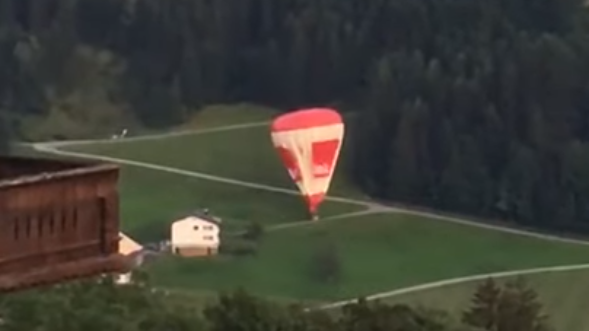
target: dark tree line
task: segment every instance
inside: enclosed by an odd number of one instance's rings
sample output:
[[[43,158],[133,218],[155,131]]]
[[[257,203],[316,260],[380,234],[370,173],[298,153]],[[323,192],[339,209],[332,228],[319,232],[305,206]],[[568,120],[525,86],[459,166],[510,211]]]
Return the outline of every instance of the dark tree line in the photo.
[[[580,0],[455,0],[136,0],[0,0],[0,108],[8,127],[16,133],[27,131],[26,124],[39,118],[91,120],[108,125],[108,109],[126,109],[147,126],[163,126],[179,122],[200,106],[218,102],[251,101],[285,108],[338,102],[358,109],[353,162],[353,177],[366,191],[378,197],[480,215],[514,219],[523,223],[569,229],[588,229],[589,219],[589,29],[589,17]]]
[[[95,331],[111,330],[126,331],[159,331],[163,330],[184,331],[547,331],[551,330],[536,293],[522,281],[512,281],[503,286],[490,279],[480,285],[474,294],[471,303],[458,318],[444,311],[380,302],[371,302],[363,299],[331,310],[307,310],[299,304],[288,305],[259,298],[240,290],[219,294],[216,299],[199,304],[188,294],[171,293],[160,290],[153,290],[146,279],[134,284],[116,286],[108,277],[98,280],[78,281],[62,285],[0,296],[0,330],[11,331]]]
[[[474,214],[514,219],[524,223],[563,229],[589,230],[589,144],[589,67],[586,10],[570,1],[553,1],[521,2],[448,0],[431,2],[413,2],[414,10],[404,14],[422,43],[381,55],[373,69],[364,111],[358,126],[355,176],[365,188],[379,197]]]

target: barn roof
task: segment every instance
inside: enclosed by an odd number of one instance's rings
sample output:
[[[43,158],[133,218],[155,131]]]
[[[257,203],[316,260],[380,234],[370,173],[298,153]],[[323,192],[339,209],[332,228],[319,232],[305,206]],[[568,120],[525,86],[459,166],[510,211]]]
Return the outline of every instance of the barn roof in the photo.
[[[73,177],[86,174],[95,173],[116,169],[119,167],[113,164],[93,162],[50,159],[10,156],[0,156],[0,189],[7,187],[14,186],[24,185],[42,181],[62,178]]]

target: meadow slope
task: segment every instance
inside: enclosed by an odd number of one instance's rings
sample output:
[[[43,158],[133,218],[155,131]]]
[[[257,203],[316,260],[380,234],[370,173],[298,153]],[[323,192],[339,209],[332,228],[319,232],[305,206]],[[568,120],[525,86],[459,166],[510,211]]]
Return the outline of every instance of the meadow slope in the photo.
[[[328,217],[336,216],[334,220],[309,224],[305,219],[304,208],[268,142],[267,131],[263,121],[249,128],[224,130],[222,120],[216,119],[211,127],[202,124],[199,131],[159,136],[155,139],[132,138],[128,141],[74,144],[43,144],[35,147],[46,152],[101,158],[123,164],[122,205],[125,226],[134,234],[155,237],[161,235],[173,214],[180,214],[188,209],[206,205],[216,213],[237,223],[254,219],[277,229],[267,233],[257,256],[245,259],[219,258],[207,261],[167,260],[152,266],[152,274],[161,285],[195,289],[224,289],[242,285],[263,294],[321,301],[353,297],[448,278],[491,272],[566,264],[589,262],[589,250],[578,241],[508,229],[423,213],[380,206],[356,199],[363,196],[345,179],[345,157],[334,178],[333,192],[345,197],[333,200],[321,211]],[[320,284],[308,277],[308,266],[320,245],[326,242],[335,244],[342,267],[342,280],[337,284]],[[459,295],[447,295],[448,305],[461,300]],[[492,228],[499,231],[487,231],[480,227]]]

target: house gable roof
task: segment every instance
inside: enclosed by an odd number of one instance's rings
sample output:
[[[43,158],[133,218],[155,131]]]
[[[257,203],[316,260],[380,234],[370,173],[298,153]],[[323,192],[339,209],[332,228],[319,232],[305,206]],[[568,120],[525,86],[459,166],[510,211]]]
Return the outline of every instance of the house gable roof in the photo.
[[[212,215],[208,214],[203,211],[198,210],[187,214],[185,214],[179,218],[177,219],[180,221],[193,217],[203,221],[205,221],[218,226],[222,223],[221,219]]]

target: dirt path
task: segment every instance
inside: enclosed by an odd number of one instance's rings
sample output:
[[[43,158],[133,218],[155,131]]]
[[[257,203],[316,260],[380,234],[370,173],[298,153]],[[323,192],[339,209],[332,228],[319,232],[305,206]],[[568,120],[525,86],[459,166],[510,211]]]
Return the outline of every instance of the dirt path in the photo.
[[[577,265],[569,265],[517,270],[475,275],[455,278],[423,284],[375,294],[366,297],[366,300],[373,300],[384,299],[416,292],[464,283],[484,280],[491,277],[494,278],[503,278],[526,275],[553,272],[562,272],[589,269],[589,264],[581,264]],[[347,304],[352,303],[357,301],[357,299],[350,299],[319,306],[311,309],[331,309],[341,307]]]

